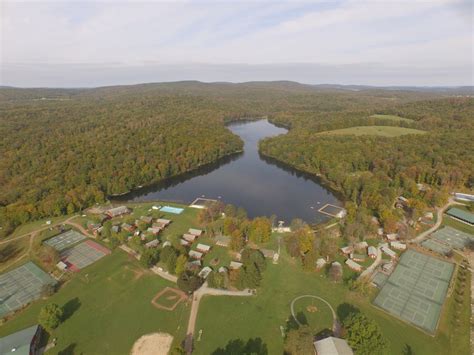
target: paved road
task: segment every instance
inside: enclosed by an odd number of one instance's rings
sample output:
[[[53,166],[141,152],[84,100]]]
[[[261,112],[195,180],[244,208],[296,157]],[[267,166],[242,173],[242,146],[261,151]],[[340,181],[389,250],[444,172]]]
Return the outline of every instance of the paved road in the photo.
[[[219,296],[252,296],[253,294],[250,290],[246,289],[241,291],[233,291],[216,289],[208,287],[207,282],[205,282],[201,287],[201,288],[194,292],[189,321],[188,323],[187,332],[185,343],[185,349],[187,354],[191,354],[193,350],[193,340],[196,320],[198,315],[199,305],[202,297],[206,295]]]
[[[382,260],[382,252],[380,248],[380,246],[379,246],[375,249],[377,249],[377,254],[376,258],[372,264],[365,270],[360,274],[359,279],[366,277],[369,278],[376,269],[380,264]]]
[[[441,226],[443,218],[443,214],[446,209],[452,205],[459,204],[457,205],[462,205],[462,203],[457,202],[451,197],[450,196],[448,203],[442,207],[441,208],[437,208],[437,220],[435,224],[429,229],[424,232],[423,232],[416,237],[407,242],[409,243],[420,243]]]

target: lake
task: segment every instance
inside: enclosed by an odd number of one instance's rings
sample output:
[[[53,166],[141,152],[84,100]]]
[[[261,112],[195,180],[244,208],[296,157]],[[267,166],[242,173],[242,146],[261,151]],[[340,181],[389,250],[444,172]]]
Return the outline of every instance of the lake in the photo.
[[[301,173],[282,164],[261,156],[258,151],[258,143],[261,139],[287,133],[286,129],[278,127],[265,120],[235,123],[228,125],[230,130],[244,141],[244,152],[222,159],[218,162],[199,169],[191,173],[182,175],[159,184],[139,189],[115,199],[123,201],[138,201],[165,200],[189,204],[198,197],[217,199],[245,209],[250,217],[275,214],[279,220],[283,220],[289,223],[293,218],[300,218],[310,223],[316,223],[324,221],[328,218],[316,211],[326,203],[341,205],[336,196],[330,191],[318,183],[317,179]]]

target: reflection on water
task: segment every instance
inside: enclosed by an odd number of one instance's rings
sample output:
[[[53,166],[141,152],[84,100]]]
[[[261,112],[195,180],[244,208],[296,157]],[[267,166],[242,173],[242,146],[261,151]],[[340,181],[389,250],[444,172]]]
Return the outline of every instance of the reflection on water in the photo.
[[[122,196],[120,200],[142,201],[153,200],[167,200],[186,203],[190,203],[197,197],[203,196],[207,198],[220,199],[224,202],[245,208],[250,216],[267,215],[275,214],[278,218],[289,222],[292,218],[301,218],[311,223],[320,222],[326,218],[316,210],[326,203],[340,204],[333,193],[318,183],[317,179],[297,171],[281,163],[260,155],[258,151],[258,142],[264,138],[287,133],[286,129],[274,126],[266,120],[262,120],[254,122],[236,123],[228,126],[231,131],[241,137],[244,142],[244,152],[227,157],[194,171],[152,186],[143,188]]]

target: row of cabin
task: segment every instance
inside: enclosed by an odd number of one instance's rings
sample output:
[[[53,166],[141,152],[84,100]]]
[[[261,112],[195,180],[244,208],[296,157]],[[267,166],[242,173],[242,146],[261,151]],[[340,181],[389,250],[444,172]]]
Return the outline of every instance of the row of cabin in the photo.
[[[189,228],[187,233],[184,233],[180,240],[180,244],[184,246],[189,246],[199,237],[203,234],[203,231],[198,229],[190,228]]]

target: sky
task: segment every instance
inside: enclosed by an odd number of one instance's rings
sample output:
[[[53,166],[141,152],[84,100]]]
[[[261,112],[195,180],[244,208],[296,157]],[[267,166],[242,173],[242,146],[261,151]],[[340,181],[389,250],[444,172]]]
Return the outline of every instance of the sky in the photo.
[[[0,85],[27,87],[82,87],[187,80],[240,82],[262,80],[292,80],[309,84],[357,84],[387,86],[449,86],[474,85],[474,47],[473,2],[462,0],[412,0],[256,1],[111,1],[21,1],[1,0],[0,5]]]

